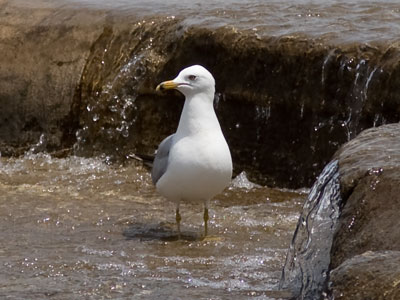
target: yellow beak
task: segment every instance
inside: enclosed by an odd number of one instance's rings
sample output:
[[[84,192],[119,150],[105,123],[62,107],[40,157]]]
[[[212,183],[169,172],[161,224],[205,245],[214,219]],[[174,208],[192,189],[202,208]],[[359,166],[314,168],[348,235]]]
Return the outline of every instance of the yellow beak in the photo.
[[[171,81],[165,81],[161,83],[156,87],[156,91],[172,89],[174,89],[178,87],[178,83],[177,85],[174,81],[170,80]]]

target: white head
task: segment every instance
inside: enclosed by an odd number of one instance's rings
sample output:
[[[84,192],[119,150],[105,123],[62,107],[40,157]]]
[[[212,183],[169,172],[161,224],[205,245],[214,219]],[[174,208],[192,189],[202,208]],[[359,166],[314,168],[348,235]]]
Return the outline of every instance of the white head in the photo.
[[[213,98],[215,91],[215,81],[212,75],[208,70],[198,64],[193,66],[189,67],[182,70],[175,79],[168,81],[163,82],[158,85],[156,89],[157,90],[175,89],[179,91],[187,97],[197,94],[204,93],[209,95]]]

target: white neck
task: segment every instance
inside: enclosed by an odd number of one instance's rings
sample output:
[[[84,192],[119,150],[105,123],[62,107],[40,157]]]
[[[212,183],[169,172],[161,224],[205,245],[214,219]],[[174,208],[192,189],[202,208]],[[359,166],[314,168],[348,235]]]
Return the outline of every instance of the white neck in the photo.
[[[182,136],[192,135],[203,132],[203,131],[221,129],[213,107],[213,101],[210,101],[210,96],[213,99],[214,94],[210,95],[210,93],[201,93],[199,94],[191,95],[187,96],[184,105],[177,131],[177,135]]]

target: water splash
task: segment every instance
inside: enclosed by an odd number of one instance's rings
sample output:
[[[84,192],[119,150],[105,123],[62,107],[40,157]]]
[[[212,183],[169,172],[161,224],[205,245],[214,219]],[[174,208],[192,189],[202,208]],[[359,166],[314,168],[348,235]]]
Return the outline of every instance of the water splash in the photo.
[[[296,299],[317,299],[322,293],[328,273],[330,261],[330,252],[333,239],[333,235],[337,222],[341,200],[338,167],[338,161],[331,161],[325,168],[313,186],[305,203],[295,231],[293,239],[288,252],[280,283],[280,288],[289,289],[296,295]]]
[[[326,56],[323,62],[322,66],[321,85],[324,86],[326,81],[327,76],[327,70],[329,66],[329,64],[336,56],[337,49],[332,49]]]
[[[321,79],[321,85],[324,90],[328,91],[333,80],[337,83],[337,88],[335,92],[335,99],[343,108],[343,113],[335,119],[331,125],[332,131],[334,127],[339,128],[343,131],[347,141],[353,139],[358,133],[364,129],[366,125],[363,119],[369,112],[364,112],[368,106],[373,104],[376,100],[376,91],[370,85],[379,80],[379,77],[382,73],[382,68],[379,64],[379,58],[375,48],[365,45],[358,50],[359,54],[352,54],[344,52],[337,47],[329,51],[322,62]],[[380,123],[381,119],[379,116],[375,118],[373,126]],[[378,114],[382,114],[381,110]]]
[[[137,23],[132,32],[125,37],[132,40],[124,42],[119,40],[120,44],[113,40],[114,32],[105,30],[102,38],[98,41],[99,46],[93,52],[85,73],[84,80],[86,85],[82,97],[86,103],[83,108],[80,127],[76,132],[76,142],[73,148],[75,155],[99,155],[106,153],[106,161],[111,162],[125,155],[120,148],[127,144],[127,138],[133,139],[133,128],[136,121],[138,108],[136,102],[139,88],[148,74],[150,58],[153,54],[153,39],[150,34],[151,30],[155,26],[154,22],[141,21]]]
[[[36,154],[37,153],[45,151],[47,146],[48,142],[46,134],[42,133],[39,138],[39,140],[37,143],[30,147],[31,148],[27,151],[26,155]]]
[[[120,139],[128,138],[130,134],[130,129],[136,120],[134,113],[137,108],[135,102],[137,95],[137,87],[146,73],[146,69],[144,68],[142,59],[143,55],[135,56],[125,65],[121,68],[113,80],[105,85],[102,91],[96,94],[89,100],[90,102],[87,106],[87,117],[84,124],[76,133],[77,142],[74,146],[75,153],[79,153],[81,149],[85,149],[86,144],[93,133],[100,135],[101,139],[111,142]],[[129,79],[131,83],[131,87],[129,91],[121,89],[121,83],[126,83]]]
[[[260,105],[256,105],[255,108],[255,119],[260,123],[264,125],[267,125],[269,118],[270,120],[271,114],[271,103],[270,101],[264,106]],[[263,134],[263,126],[257,126],[256,131],[256,139],[259,140],[262,138]]]
[[[232,188],[239,188],[249,190],[256,188],[260,188],[261,186],[250,181],[247,177],[247,175],[245,171],[242,171],[240,174],[235,177],[232,181]]]

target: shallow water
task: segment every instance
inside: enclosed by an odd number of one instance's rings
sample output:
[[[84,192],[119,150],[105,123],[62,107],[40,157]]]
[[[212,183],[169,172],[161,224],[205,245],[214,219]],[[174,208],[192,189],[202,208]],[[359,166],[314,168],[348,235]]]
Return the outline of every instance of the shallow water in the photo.
[[[348,1],[332,0],[318,0],[314,1],[304,0],[293,1],[285,0],[271,0],[267,1],[253,0],[246,0],[242,1],[236,0],[213,1],[207,0],[174,0],[170,1],[152,0],[118,0],[113,2],[101,0],[58,0],[63,3],[67,2],[102,9],[116,9],[128,15],[151,16],[158,15],[180,17],[185,18],[186,25],[198,25],[215,27],[228,26],[239,29],[252,30],[256,35],[277,36],[298,34],[327,39],[332,41],[349,43],[358,42],[367,43],[379,41],[394,41],[398,40],[400,9],[397,0],[372,1],[352,0]]]
[[[110,166],[104,163],[104,158],[81,158],[72,156],[62,159],[52,158],[49,154],[28,154],[19,158],[0,158],[0,226],[2,230],[0,237],[0,299],[42,299],[49,296],[53,299],[97,299],[101,298],[119,299],[135,296],[135,299],[224,299],[228,296],[233,299],[253,298],[264,299],[274,295],[284,297],[288,295],[276,291],[285,257],[306,192],[274,189],[253,185],[242,176],[235,179],[231,186],[215,198],[210,211],[210,238],[205,240],[200,237],[203,231],[201,206],[185,204],[181,206],[183,239],[177,241],[174,220],[174,205],[165,201],[156,193],[147,170],[132,161],[123,166]]]

